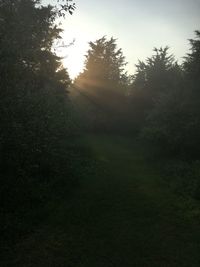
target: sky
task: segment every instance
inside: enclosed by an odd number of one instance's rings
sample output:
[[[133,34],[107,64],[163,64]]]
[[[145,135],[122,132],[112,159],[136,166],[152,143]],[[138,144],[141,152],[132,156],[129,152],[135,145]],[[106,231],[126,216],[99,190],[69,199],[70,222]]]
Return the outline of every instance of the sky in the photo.
[[[96,40],[106,35],[108,39],[112,37],[117,39],[118,48],[122,48],[123,53],[128,63],[127,68],[128,73],[134,74],[135,66],[139,60],[144,60],[152,55],[152,51],[154,47],[169,46],[170,48],[169,52],[173,54],[180,64],[185,54],[189,52],[189,44],[188,39],[195,38],[194,31],[200,29],[200,0],[122,0],[124,1],[116,0],[74,0],[77,7],[73,15],[69,15],[62,21],[63,35],[63,40],[65,44],[71,43],[74,39],[75,41],[73,45],[67,48],[60,49],[57,53],[63,57],[63,64],[67,69],[72,79],[84,68],[85,56],[89,47],[88,42]],[[43,0],[51,3],[55,1],[49,0]]]

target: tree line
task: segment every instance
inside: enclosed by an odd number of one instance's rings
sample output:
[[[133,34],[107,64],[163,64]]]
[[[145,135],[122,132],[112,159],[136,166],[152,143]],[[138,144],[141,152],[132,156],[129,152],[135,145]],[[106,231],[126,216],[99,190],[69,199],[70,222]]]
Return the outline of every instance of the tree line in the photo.
[[[200,154],[199,136],[200,132],[200,107],[199,103],[200,67],[200,31],[195,31],[196,37],[190,41],[190,52],[185,56],[183,64],[178,64],[173,55],[170,56],[168,47],[155,49],[152,56],[143,61],[139,61],[136,67],[136,73],[131,76],[125,72],[126,60],[121,49],[117,47],[116,39],[103,37],[93,42],[89,42],[90,47],[86,56],[85,67],[83,71],[73,83],[72,90],[77,88],[88,102],[82,118],[77,112],[77,108],[70,100],[68,92],[71,81],[67,70],[62,66],[62,62],[52,48],[56,40],[60,40],[62,31],[56,23],[56,17],[74,13],[75,5],[70,1],[61,1],[54,5],[42,6],[38,0],[0,0],[0,133],[0,195],[1,205],[0,209],[2,236],[11,241],[26,230],[26,217],[29,226],[35,222],[30,222],[41,207],[53,197],[63,194],[68,194],[83,172],[87,153],[76,141],[76,136],[81,134],[83,129],[97,133],[102,132],[132,135],[133,139],[137,138],[146,144],[152,144],[160,153],[190,160],[199,160]],[[195,179],[196,196],[200,191],[200,179]]]
[[[163,166],[163,171],[168,177],[168,182],[179,193],[199,199],[200,195],[200,177],[199,173],[200,145],[199,139],[200,133],[200,102],[199,98],[200,78],[200,31],[196,30],[194,39],[189,39],[190,49],[183,59],[183,63],[179,64],[173,55],[169,53],[169,47],[153,48],[153,54],[144,61],[139,60],[136,66],[136,71],[134,75],[128,75],[125,70],[126,62],[125,58],[121,49],[118,49],[116,39],[103,37],[98,40],[89,43],[90,47],[86,55],[84,71],[74,80],[74,87],[86,95],[89,100],[87,105],[94,107],[86,109],[85,124],[87,130],[95,132],[103,132],[127,135],[131,136],[152,154],[150,158],[156,160],[164,159]],[[80,93],[78,98],[83,98]]]
[[[185,155],[198,158],[200,154],[199,133],[200,135],[200,115],[199,90],[200,82],[199,78],[200,68],[200,32],[195,30],[196,38],[189,40],[190,44],[190,52],[185,56],[182,64],[178,64],[174,56],[170,54],[168,47],[154,48],[152,56],[143,61],[139,61],[136,65],[136,70],[135,74],[131,76],[126,73],[125,68],[126,62],[121,49],[117,48],[116,40],[113,38],[107,40],[105,36],[98,40],[89,43],[90,47],[86,56],[84,71],[78,76],[74,83],[77,87],[97,101],[104,107],[106,107],[114,113],[112,119],[117,116],[115,127],[112,120],[109,122],[109,113],[107,113],[107,119],[105,123],[110,130],[123,131],[128,131],[131,135],[134,131],[147,141],[155,143],[156,146],[166,152],[179,155]],[[98,119],[96,123],[98,127]]]

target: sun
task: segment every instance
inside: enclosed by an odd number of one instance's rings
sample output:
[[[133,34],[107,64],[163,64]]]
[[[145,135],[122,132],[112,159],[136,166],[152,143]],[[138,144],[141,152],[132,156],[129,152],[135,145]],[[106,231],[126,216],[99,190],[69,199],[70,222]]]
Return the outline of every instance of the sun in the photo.
[[[62,59],[63,66],[67,69],[71,79],[73,79],[77,77],[79,73],[83,71],[85,59],[85,56],[88,50],[89,46],[88,41],[89,43],[89,38],[87,38],[86,34],[77,32],[72,32],[66,31],[62,37],[64,43],[63,47],[61,46],[57,52],[57,53]],[[70,44],[69,46],[67,45]]]
[[[63,20],[62,27],[63,31],[61,35],[63,41],[66,45],[70,43],[75,40],[73,45],[67,47],[63,47],[63,49],[59,49],[59,56],[63,57],[62,61],[64,66],[68,71],[72,80],[82,71],[84,67],[85,57],[89,48],[89,42],[97,39],[102,36],[97,26],[98,25],[94,25],[88,24],[87,19],[84,15],[79,14],[79,17],[74,16],[70,17],[70,20]]]
[[[66,68],[72,80],[77,77],[80,72],[82,72],[82,71],[84,67],[84,63],[86,51],[86,49],[84,45],[82,45],[86,43],[77,44],[76,40],[74,43],[69,46],[60,46],[59,49],[56,50],[56,54],[60,57],[61,57],[61,61],[64,67],[65,68]]]
[[[85,50],[82,48],[75,45],[77,44],[75,44],[71,46],[73,47],[68,48],[66,52],[66,55],[64,55],[62,60],[63,64],[63,66],[67,69],[71,79],[73,79],[77,77],[80,72],[82,72],[82,71],[84,67],[84,58]]]

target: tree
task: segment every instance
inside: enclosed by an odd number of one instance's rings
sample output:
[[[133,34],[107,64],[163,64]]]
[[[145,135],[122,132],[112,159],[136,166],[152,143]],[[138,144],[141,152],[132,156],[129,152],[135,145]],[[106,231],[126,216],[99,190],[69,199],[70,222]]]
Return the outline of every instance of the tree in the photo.
[[[187,144],[187,149],[188,153],[196,157],[200,157],[200,144],[199,140],[200,130],[200,89],[199,91],[200,85],[200,31],[196,30],[195,32],[196,38],[189,40],[190,44],[190,53],[188,53],[183,64],[183,68],[185,73],[185,95],[186,101],[185,108],[188,114],[190,114],[190,119],[186,122],[187,128],[187,141],[184,143]]]
[[[190,113],[193,113],[193,117],[199,120],[200,118],[200,89],[199,91],[200,85],[200,74],[199,76],[200,70],[200,31],[195,31],[196,37],[195,39],[191,39],[189,40],[191,48],[190,49],[191,52],[187,54],[187,55],[183,64],[183,68],[185,73],[185,89],[187,96],[187,100],[188,108],[190,111]]]
[[[123,54],[121,49],[117,49],[116,39],[112,38],[108,41],[105,36],[93,42],[89,42],[90,48],[86,56],[85,67],[83,72],[77,80],[81,83],[81,80],[87,86],[93,85],[101,87],[108,87],[113,86],[111,87],[117,86],[123,84],[123,81],[125,73],[124,68],[126,64]]]
[[[188,79],[191,81],[193,80],[194,84],[195,83],[198,87],[200,83],[200,74],[199,76],[200,70],[200,31],[196,30],[195,32],[196,36],[196,39],[189,39],[189,40],[191,47],[190,49],[191,53],[188,53],[186,57],[183,65],[187,78]]]
[[[88,43],[90,47],[86,55],[85,66],[84,71],[78,77],[75,82],[75,85],[79,87],[84,94],[97,106],[99,107],[96,113],[95,124],[102,128],[107,128],[111,129],[115,123],[116,125],[120,117],[126,106],[125,100],[126,88],[128,84],[128,77],[124,69],[126,64],[125,59],[123,55],[122,50],[117,48],[116,39],[112,38],[108,39],[105,36],[93,42]],[[103,125],[99,126],[102,120]],[[91,113],[88,117],[92,117]]]
[[[200,40],[199,42],[200,32],[196,30],[197,40],[190,40],[191,48],[191,52],[186,57],[182,67],[181,76],[177,75],[175,81],[176,81],[171,88],[159,97],[155,103],[154,107],[148,116],[146,126],[143,132],[143,136],[151,141],[156,143],[157,147],[164,148],[163,151],[168,152],[186,157],[199,158],[200,154],[200,144],[199,140],[200,130],[199,124],[200,120],[200,113],[199,88],[200,82],[199,78],[200,68]]]
[[[62,66],[60,59],[56,54],[52,52],[52,45],[56,39],[60,38],[61,29],[55,25],[56,12],[53,6],[41,6],[39,1],[29,0],[0,0],[0,115],[0,171],[1,175],[0,182],[1,214],[6,212],[10,214],[36,207],[39,203],[44,202],[48,195],[63,181],[70,184],[72,181],[72,176],[70,176],[70,155],[67,142],[67,138],[73,135],[73,123],[70,119],[71,114],[67,91],[70,81],[68,73]],[[1,221],[2,224],[7,225],[7,222]]]
[[[165,92],[169,90],[176,84],[177,76],[178,72],[181,72],[180,68],[175,60],[173,55],[168,54],[169,47],[162,48],[162,47],[158,49],[154,48],[155,55],[154,53],[151,57],[147,58],[146,62],[138,61],[140,62],[136,65],[137,69],[134,79],[133,86],[136,91],[145,91],[150,94],[150,101],[157,97],[161,93]]]
[[[180,67],[175,60],[173,56],[168,54],[168,47],[163,48],[153,48],[155,53],[144,62],[140,61],[136,66],[137,68],[136,73],[134,76],[131,93],[130,94],[130,100],[132,107],[133,120],[136,128],[140,128],[144,125],[146,118],[149,113],[154,107],[156,103],[161,96],[166,94],[171,91],[172,91],[177,87],[181,80],[182,75],[182,71]]]

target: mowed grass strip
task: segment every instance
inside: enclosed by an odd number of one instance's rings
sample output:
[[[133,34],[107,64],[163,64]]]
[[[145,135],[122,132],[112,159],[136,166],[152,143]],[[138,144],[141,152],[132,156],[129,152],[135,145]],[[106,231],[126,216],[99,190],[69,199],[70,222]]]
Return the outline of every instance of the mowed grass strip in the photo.
[[[103,135],[91,135],[81,139],[82,143],[89,148],[96,163],[93,171],[82,179],[79,186],[70,199],[66,198],[52,206],[52,212],[40,229],[16,246],[10,255],[10,260],[4,261],[5,266],[17,266],[32,267],[36,266],[75,267],[83,266],[88,267],[127,267],[131,266],[164,267],[171,267],[175,266],[186,267],[200,266],[200,226],[192,219],[187,217],[179,208],[180,198],[176,196],[165,186],[159,172],[154,165],[146,160],[140,148],[134,140],[122,137]]]

